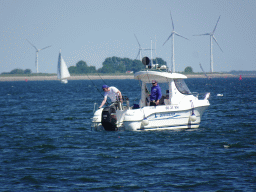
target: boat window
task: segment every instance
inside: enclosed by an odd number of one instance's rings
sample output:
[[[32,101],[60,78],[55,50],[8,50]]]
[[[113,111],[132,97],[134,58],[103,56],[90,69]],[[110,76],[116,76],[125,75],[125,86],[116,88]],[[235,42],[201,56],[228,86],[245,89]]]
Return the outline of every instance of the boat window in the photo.
[[[174,80],[175,84],[175,85],[179,92],[183,94],[191,94],[191,93],[184,80],[182,79],[176,79]]]

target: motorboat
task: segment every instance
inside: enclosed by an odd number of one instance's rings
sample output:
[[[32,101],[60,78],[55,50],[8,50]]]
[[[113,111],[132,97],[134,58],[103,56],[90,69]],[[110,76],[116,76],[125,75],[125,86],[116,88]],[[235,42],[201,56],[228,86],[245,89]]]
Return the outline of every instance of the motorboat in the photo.
[[[131,106],[130,105],[129,99],[125,99],[124,103],[119,101],[107,107],[95,110],[92,120],[92,127],[96,130],[104,129],[108,131],[113,131],[122,129],[132,131],[162,130],[189,128],[198,128],[200,124],[203,113],[210,106],[209,99],[210,93],[206,93],[203,97],[199,99],[199,93],[191,93],[184,80],[186,76],[182,74],[163,71],[158,71],[147,70],[134,73],[134,78],[140,82],[141,88],[140,96],[141,94],[140,102]],[[162,96],[158,106],[150,106],[149,101],[149,96],[148,89],[149,91],[153,80],[158,82],[158,84],[161,88]]]

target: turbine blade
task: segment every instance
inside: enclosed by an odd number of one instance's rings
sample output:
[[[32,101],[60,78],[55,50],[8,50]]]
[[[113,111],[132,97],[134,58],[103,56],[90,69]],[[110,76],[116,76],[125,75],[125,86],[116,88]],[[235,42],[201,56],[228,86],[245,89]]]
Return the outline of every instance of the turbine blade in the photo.
[[[175,33],[176,35],[188,40],[190,40],[186,38],[177,33]]]
[[[140,50],[139,49],[136,59],[137,59],[140,54]]]
[[[215,37],[213,36],[212,36],[214,40],[219,47],[222,52],[223,52],[223,51],[219,45]]]
[[[171,13],[171,10],[170,13],[172,23],[173,31],[174,29],[174,25]]]
[[[48,46],[39,50],[38,51],[44,50],[45,49],[50,47],[52,46]]]
[[[36,51],[35,66],[37,66],[38,58],[38,51]]]
[[[30,42],[26,39],[36,50],[37,51],[39,50]]]
[[[218,20],[212,33],[213,35],[215,31],[220,18],[220,15],[218,19]]]
[[[194,36],[200,36],[207,35],[211,35],[209,33],[205,33],[205,34],[193,35]]]
[[[173,34],[172,32],[171,34],[168,38],[164,43],[163,45],[170,39]]]
[[[139,45],[139,49],[141,46],[135,34],[134,35]]]

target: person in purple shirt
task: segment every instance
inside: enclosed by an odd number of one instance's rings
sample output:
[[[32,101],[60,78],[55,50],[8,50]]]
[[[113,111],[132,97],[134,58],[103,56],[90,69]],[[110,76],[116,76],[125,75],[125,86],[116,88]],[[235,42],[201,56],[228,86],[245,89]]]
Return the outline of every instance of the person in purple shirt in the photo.
[[[161,89],[159,85],[158,85],[156,80],[153,80],[152,83],[151,91],[150,100],[150,106],[155,106],[159,105],[159,102],[162,96],[161,91]]]

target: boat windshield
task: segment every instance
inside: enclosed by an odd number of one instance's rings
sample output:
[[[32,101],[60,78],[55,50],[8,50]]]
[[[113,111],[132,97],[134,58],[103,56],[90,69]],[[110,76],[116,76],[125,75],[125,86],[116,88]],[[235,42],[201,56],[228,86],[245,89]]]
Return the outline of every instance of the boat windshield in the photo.
[[[175,84],[176,87],[180,93],[188,95],[188,94],[192,94],[191,93],[184,80],[182,79],[176,79],[174,80]]]

